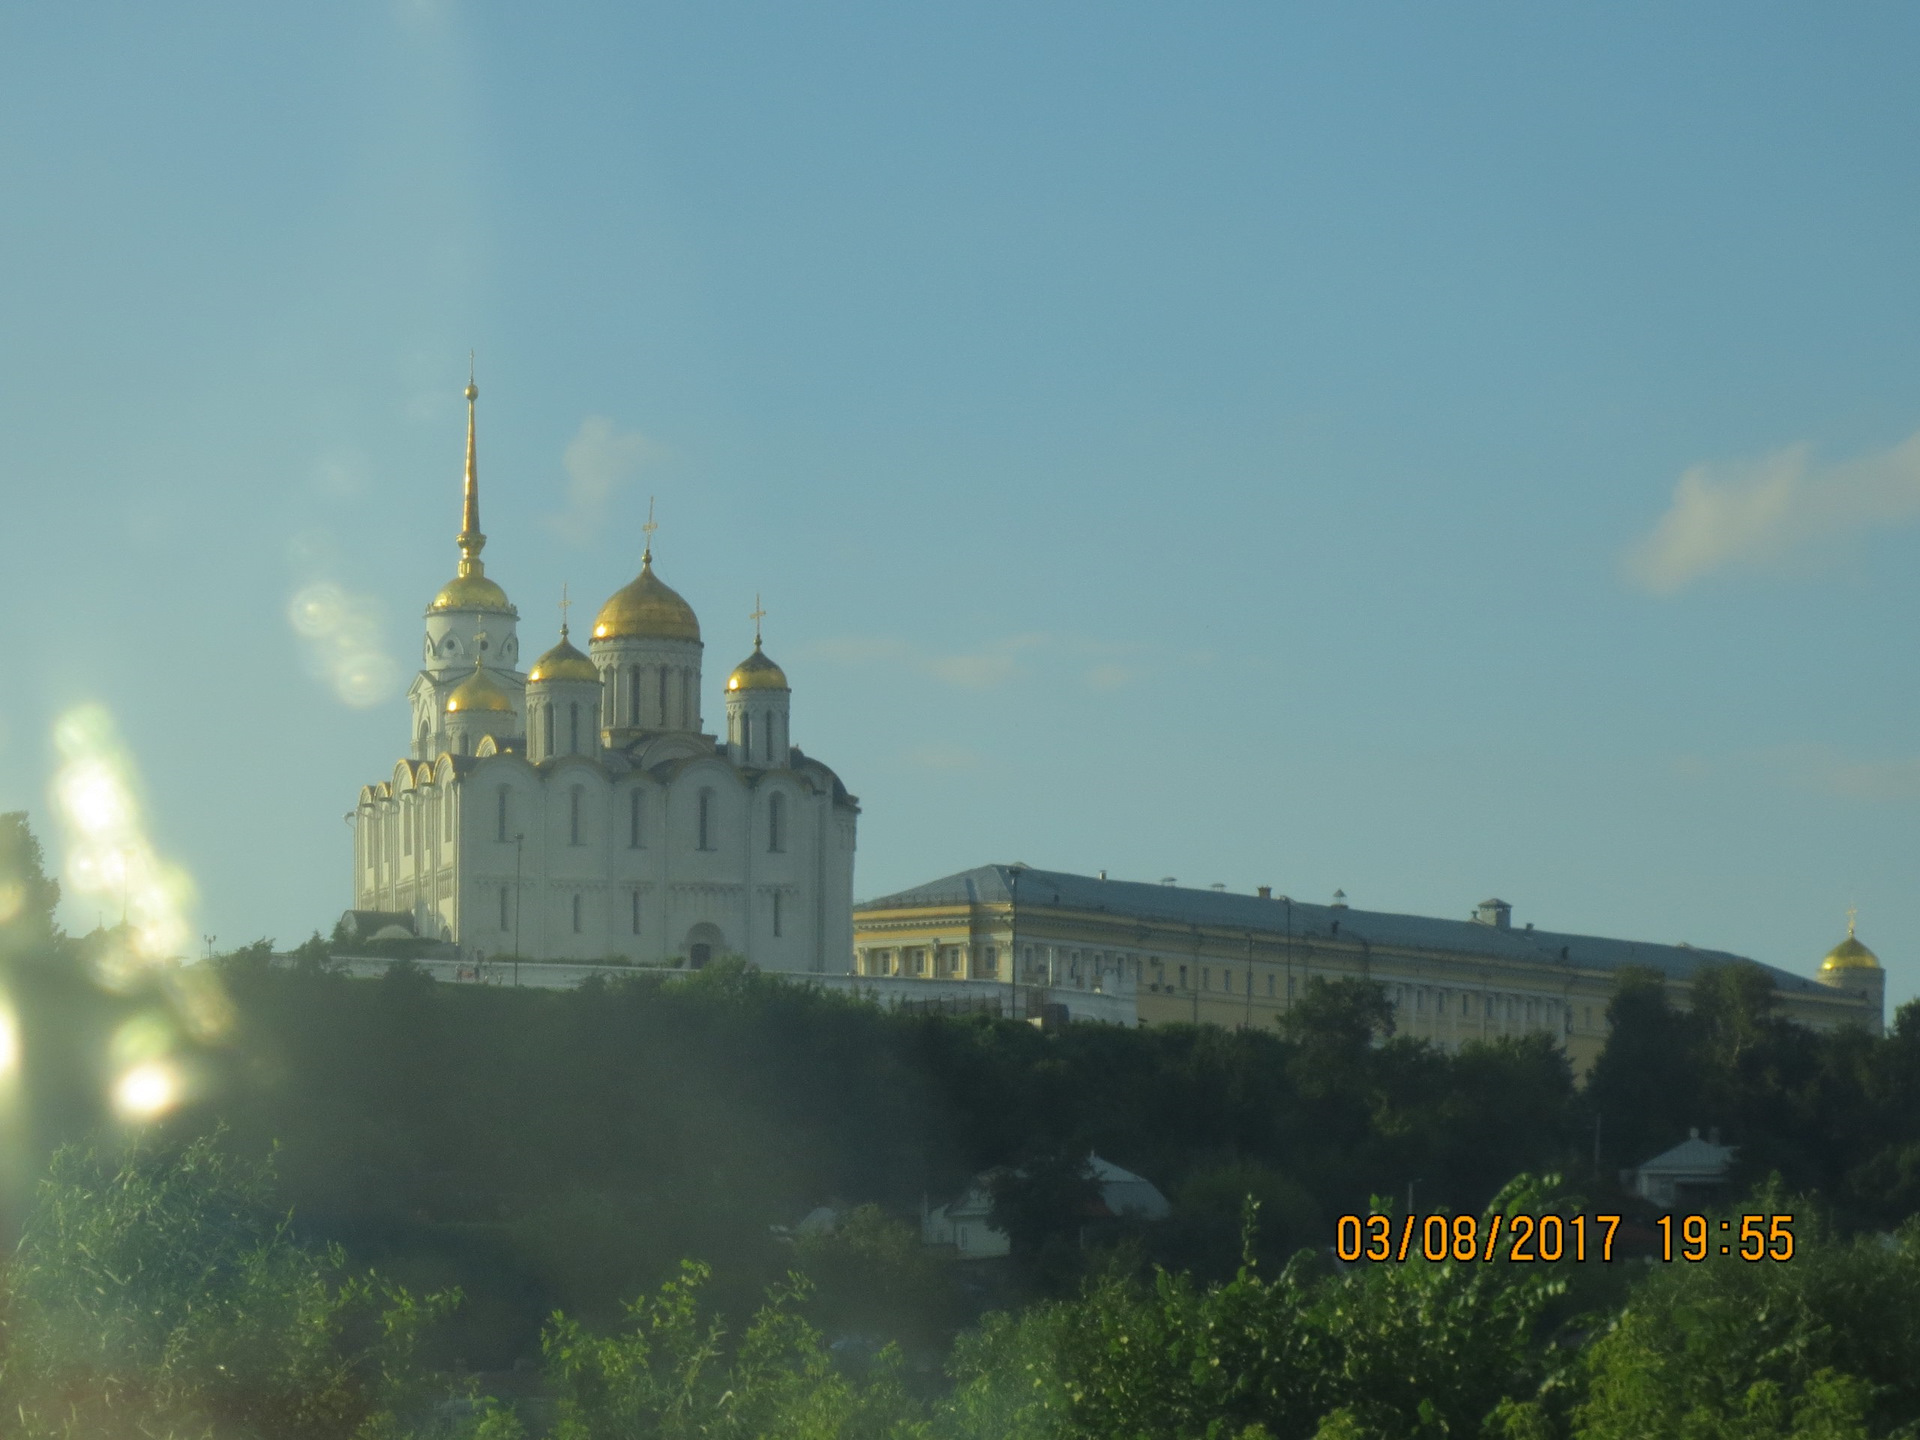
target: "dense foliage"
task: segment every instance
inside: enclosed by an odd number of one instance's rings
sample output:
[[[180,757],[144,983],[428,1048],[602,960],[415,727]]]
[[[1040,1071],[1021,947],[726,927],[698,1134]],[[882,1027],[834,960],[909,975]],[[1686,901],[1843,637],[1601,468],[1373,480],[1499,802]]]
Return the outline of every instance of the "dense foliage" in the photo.
[[[1904,1007],[1886,1036],[1811,1033],[1777,1017],[1766,975],[1747,966],[1704,972],[1684,1012],[1652,975],[1621,975],[1607,1048],[1584,1088],[1546,1038],[1442,1050],[1397,1036],[1377,986],[1317,983],[1274,1032],[1072,1026],[1053,1032],[979,1017],[899,1016],[721,964],[697,975],[550,991],[439,984],[407,964],[375,982],[345,979],[317,937],[285,965],[264,942],[219,958],[236,1024],[197,1042],[167,986],[104,989],[91,962],[112,936],[62,937],[32,833],[0,816],[0,1018],[17,1021],[19,1070],[0,1074],[0,1225],[15,1251],[0,1288],[0,1416],[21,1435],[218,1437],[637,1436],[1177,1436],[1883,1437],[1920,1426],[1920,1008]],[[1635,1211],[1612,1177],[1698,1127],[1718,1126],[1741,1155],[1735,1182],[1799,1193],[1805,1243],[1792,1263],[1541,1267],[1411,1262],[1338,1271],[1325,1252],[1341,1212],[1527,1205]],[[954,1266],[918,1244],[918,1214],[981,1173],[1016,1252],[1005,1266]],[[105,1096],[131,1054],[165,1056],[186,1101],[126,1147]],[[1153,1179],[1172,1199],[1171,1217],[1152,1226],[1097,1219],[1085,1158],[1093,1152]],[[795,1223],[825,1204],[830,1224]]]

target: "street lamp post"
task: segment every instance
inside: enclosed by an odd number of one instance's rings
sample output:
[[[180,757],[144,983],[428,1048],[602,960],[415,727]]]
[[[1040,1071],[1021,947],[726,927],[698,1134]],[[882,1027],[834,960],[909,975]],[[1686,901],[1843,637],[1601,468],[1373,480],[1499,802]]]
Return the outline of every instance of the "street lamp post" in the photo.
[[[1017,1018],[1017,884],[1020,866],[1010,866],[1008,873],[1009,895],[1009,931],[1008,964],[1009,994],[1008,1019]]]
[[[513,975],[513,984],[517,989],[521,949],[522,861],[524,833],[516,833],[514,838],[516,847],[516,876],[514,898],[514,919],[515,955]]]

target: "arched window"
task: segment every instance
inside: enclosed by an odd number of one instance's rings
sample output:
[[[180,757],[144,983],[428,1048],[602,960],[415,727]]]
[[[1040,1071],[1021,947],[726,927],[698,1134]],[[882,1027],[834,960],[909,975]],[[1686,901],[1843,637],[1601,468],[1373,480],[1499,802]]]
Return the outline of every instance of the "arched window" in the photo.
[[[571,911],[572,931],[577,934],[582,932],[583,926],[583,897],[577,893],[572,896]]]
[[[629,836],[629,847],[637,849],[643,847],[643,792],[637,789],[630,792]]]
[[[714,792],[710,789],[703,789],[699,792],[698,803],[698,826],[697,849],[707,851],[717,848],[714,844],[713,806]]]
[[[550,758],[555,751],[555,730],[554,713],[551,701],[542,706],[544,717],[544,745],[543,758]]]
[[[582,818],[583,788],[575,785],[570,791],[570,844],[575,846],[582,845]]]
[[[501,842],[508,841],[509,805],[509,788],[501,785],[497,792],[496,839]]]
[[[682,669],[680,673],[681,705],[681,729],[692,729],[692,684],[690,671]]]
[[[769,851],[775,853],[783,852],[785,848],[785,796],[776,790],[769,799],[768,824]]]
[[[660,666],[658,673],[658,716],[660,727],[665,728],[667,724],[668,706],[668,671],[666,666]]]
[[[777,712],[769,714],[763,727],[763,738],[764,758],[766,763],[771,765],[774,755],[774,730],[778,720]]]
[[[570,740],[569,753],[579,754],[579,706],[576,702],[570,704]]]
[[[642,722],[640,713],[642,681],[642,671],[640,666],[636,664],[630,668],[627,687],[628,701],[628,723],[638,727]]]
[[[743,754],[747,760],[751,763],[751,746],[752,736],[751,715],[743,712],[740,718],[740,741]]]

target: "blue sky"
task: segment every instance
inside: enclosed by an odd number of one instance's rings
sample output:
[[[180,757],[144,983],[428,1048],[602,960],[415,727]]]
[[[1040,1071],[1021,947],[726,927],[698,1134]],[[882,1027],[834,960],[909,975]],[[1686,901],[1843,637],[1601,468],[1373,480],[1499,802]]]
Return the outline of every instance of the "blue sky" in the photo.
[[[194,877],[193,927],[228,943],[326,928],[349,900],[347,809],[399,754],[422,606],[453,569],[467,350],[478,350],[486,559],[543,645],[564,582],[588,611],[636,570],[647,496],[659,497],[658,569],[702,615],[710,718],[764,594],[768,647],[795,682],[795,740],[834,766],[864,803],[857,888],[872,895],[991,859],[1248,889],[1453,916],[1498,893],[1518,923],[1728,948],[1809,973],[1854,905],[1900,1001],[1919,990],[1920,660],[1920,423],[1920,108],[1910,83],[1920,18],[1902,7],[1143,6],[511,6],[419,3],[313,7],[13,7],[0,14],[0,643],[0,808],[26,808],[59,853],[48,797],[56,716],[86,701],[110,711],[140,778],[152,845]],[[104,903],[75,896],[66,920],[84,929]],[[318,594],[319,634],[291,621]]]

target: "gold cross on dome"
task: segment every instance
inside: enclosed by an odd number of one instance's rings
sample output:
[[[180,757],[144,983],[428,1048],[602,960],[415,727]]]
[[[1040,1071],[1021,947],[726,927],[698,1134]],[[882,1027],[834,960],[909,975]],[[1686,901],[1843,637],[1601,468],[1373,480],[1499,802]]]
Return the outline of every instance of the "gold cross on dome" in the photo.
[[[1850,904],[1848,908],[1848,937],[1853,939],[1857,917],[1857,906]]]
[[[568,585],[563,581],[563,594],[559,605],[562,615],[562,632],[564,637],[567,631],[571,602],[568,591]]]
[[[655,502],[654,497],[650,497],[648,519],[642,527],[645,537],[643,552],[643,560],[650,560],[652,535],[658,528],[654,518],[654,512]]]
[[[756,591],[755,604],[755,610],[749,615],[755,624],[755,635],[756,649],[761,646],[761,627],[760,623],[766,613],[761,603],[760,593]]]

